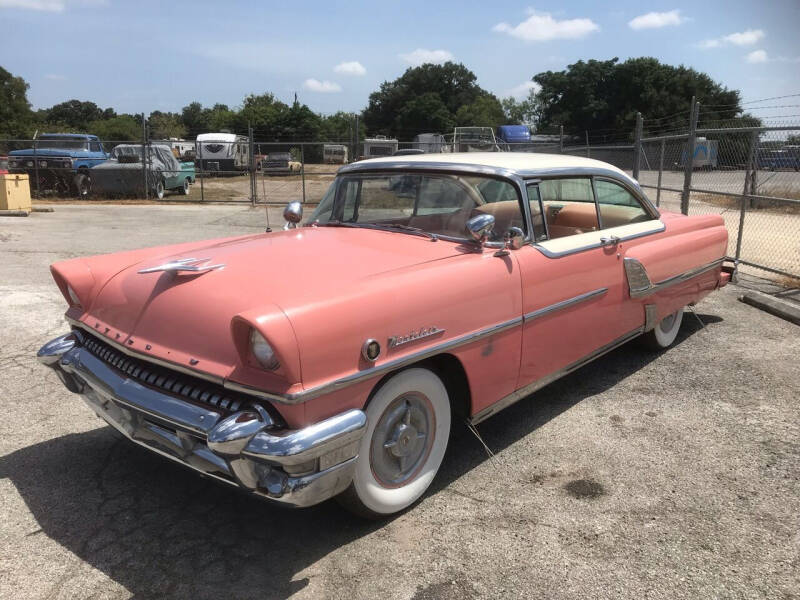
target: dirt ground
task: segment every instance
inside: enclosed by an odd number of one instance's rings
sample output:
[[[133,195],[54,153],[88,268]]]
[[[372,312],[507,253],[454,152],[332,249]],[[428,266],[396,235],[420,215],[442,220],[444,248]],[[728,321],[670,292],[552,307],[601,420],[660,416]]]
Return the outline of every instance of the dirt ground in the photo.
[[[63,319],[64,302],[48,274],[48,264],[68,257],[263,230],[266,209],[234,205],[63,206],[22,219],[0,217],[0,392],[5,410],[0,437],[0,597],[34,599],[99,598],[340,598],[353,599],[588,598],[800,598],[800,329],[737,301],[740,290],[730,285],[697,305],[698,319],[687,313],[677,344],[666,352],[648,353],[631,343],[534,394],[478,426],[495,456],[492,460],[465,427],[457,425],[443,467],[431,491],[412,510],[384,522],[365,522],[352,517],[332,502],[307,510],[289,511],[234,492],[120,439],[33,358],[40,345],[68,328]]]

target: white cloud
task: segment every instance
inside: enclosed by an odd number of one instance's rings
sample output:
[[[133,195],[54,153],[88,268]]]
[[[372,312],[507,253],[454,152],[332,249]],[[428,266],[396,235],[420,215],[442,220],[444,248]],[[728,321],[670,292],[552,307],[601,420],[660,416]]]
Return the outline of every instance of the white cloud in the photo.
[[[677,9],[665,12],[652,12],[638,16],[628,22],[629,27],[635,30],[659,28],[670,26],[677,26],[686,21],[680,14],[680,10]]]
[[[746,63],[753,64],[764,63],[769,60],[768,56],[765,50],[761,49],[750,52],[746,57]]]
[[[699,47],[708,49],[721,47],[727,45],[745,46],[754,45],[766,36],[763,30],[758,29],[756,30],[746,30],[742,32],[737,32],[718,38],[705,40],[699,43]]]
[[[105,5],[108,0],[0,0],[0,8],[29,10],[43,12],[62,12],[66,9],[68,4],[101,5]]]
[[[45,73],[44,78],[53,81],[63,81],[67,79],[66,76],[58,74],[46,74]]]
[[[366,68],[359,62],[357,61],[341,62],[333,68],[334,72],[345,75],[358,76],[362,76],[366,74]]]
[[[502,22],[492,27],[493,31],[506,34],[528,42],[535,42],[548,41],[556,39],[575,39],[580,38],[600,29],[598,25],[588,18],[569,19],[560,21],[555,19],[548,13],[542,13],[531,11],[528,18],[515,26]]]
[[[508,90],[506,96],[510,96],[518,100],[522,100],[528,97],[528,96],[531,91],[538,92],[540,88],[538,84],[532,81],[526,81]]]
[[[433,50],[418,48],[412,52],[398,55],[400,58],[413,66],[419,66],[427,63],[440,64],[454,59],[452,52],[443,49]]]
[[[303,88],[311,92],[328,93],[334,93],[341,92],[342,90],[341,86],[337,83],[326,80],[322,81],[312,78],[304,80]]]

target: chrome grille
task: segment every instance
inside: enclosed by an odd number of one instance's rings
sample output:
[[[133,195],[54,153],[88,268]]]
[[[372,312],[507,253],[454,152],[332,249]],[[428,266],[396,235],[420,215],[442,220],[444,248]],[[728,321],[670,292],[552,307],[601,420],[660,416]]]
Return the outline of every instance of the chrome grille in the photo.
[[[249,402],[243,398],[233,395],[221,386],[162,367],[126,355],[88,333],[80,332],[84,339],[83,346],[98,358],[133,380],[167,393],[201,404],[212,406],[226,412],[236,412]]]

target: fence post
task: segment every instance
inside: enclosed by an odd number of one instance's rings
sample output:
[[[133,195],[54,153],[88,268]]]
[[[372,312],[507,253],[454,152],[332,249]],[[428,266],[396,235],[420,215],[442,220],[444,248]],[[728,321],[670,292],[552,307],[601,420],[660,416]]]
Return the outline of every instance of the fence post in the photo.
[[[204,202],[204,173],[203,169],[202,148],[202,144],[198,143],[196,139],[195,143],[196,145],[196,153],[199,159],[199,174],[201,194],[201,202]],[[198,177],[198,173],[196,171],[196,177]]]
[[[249,144],[248,142],[249,162],[248,167],[250,178],[250,200],[252,205],[255,206],[257,199],[257,192],[255,158],[253,135],[253,128],[248,120],[248,136]]]
[[[142,164],[143,182],[144,198],[149,199],[147,164],[147,138],[145,114],[141,112],[142,122]]]
[[[696,139],[696,131],[700,104],[696,101],[696,97],[692,97],[690,124],[690,128],[687,142],[686,159],[684,175],[684,184],[681,199],[681,214],[688,215],[689,200],[693,170],[693,162]]]
[[[40,185],[39,168],[39,163],[37,155],[37,144],[34,136],[33,144],[34,168],[34,173],[36,181],[36,197],[37,199],[41,197]]]
[[[588,159],[589,156],[590,158],[589,138],[588,134],[588,130],[585,130],[586,155]]]
[[[305,143],[301,142],[301,169],[302,191],[302,201],[304,205],[306,201],[305,171],[304,145]]]
[[[632,173],[633,179],[638,181],[639,177],[640,162],[642,149],[642,137],[643,121],[641,113],[637,111],[636,116],[636,122],[634,136],[634,161]]]
[[[757,168],[755,160],[759,137],[759,132],[756,130],[752,132],[746,167],[745,179],[740,206],[740,212],[735,255],[735,271],[738,271],[738,266],[741,255],[741,251],[743,236],[743,230],[746,204],[748,200],[748,196],[754,194],[755,191],[752,186],[754,177],[754,173]]]
[[[564,147],[563,142],[564,130],[563,125],[560,126],[559,135],[559,153],[563,155]]]
[[[656,207],[660,206],[660,200],[661,188],[663,169],[663,165],[665,150],[665,140],[663,137],[661,140],[660,149],[659,170],[658,175],[657,186]]]

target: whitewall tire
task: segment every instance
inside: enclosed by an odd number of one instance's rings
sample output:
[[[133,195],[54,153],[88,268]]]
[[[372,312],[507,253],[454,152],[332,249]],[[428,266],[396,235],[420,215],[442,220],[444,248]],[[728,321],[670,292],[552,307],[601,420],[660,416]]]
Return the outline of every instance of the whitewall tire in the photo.
[[[682,320],[684,309],[680,308],[675,312],[663,318],[655,327],[652,331],[646,333],[643,337],[644,343],[650,348],[658,350],[667,348],[673,344],[679,332]]]
[[[430,370],[422,368],[411,368],[394,375],[381,386],[367,406],[367,430],[360,443],[354,478],[351,485],[339,498],[341,504],[359,515],[374,518],[393,514],[403,510],[418,500],[431,484],[443,460],[449,437],[451,421],[451,410],[447,390],[439,377]]]

